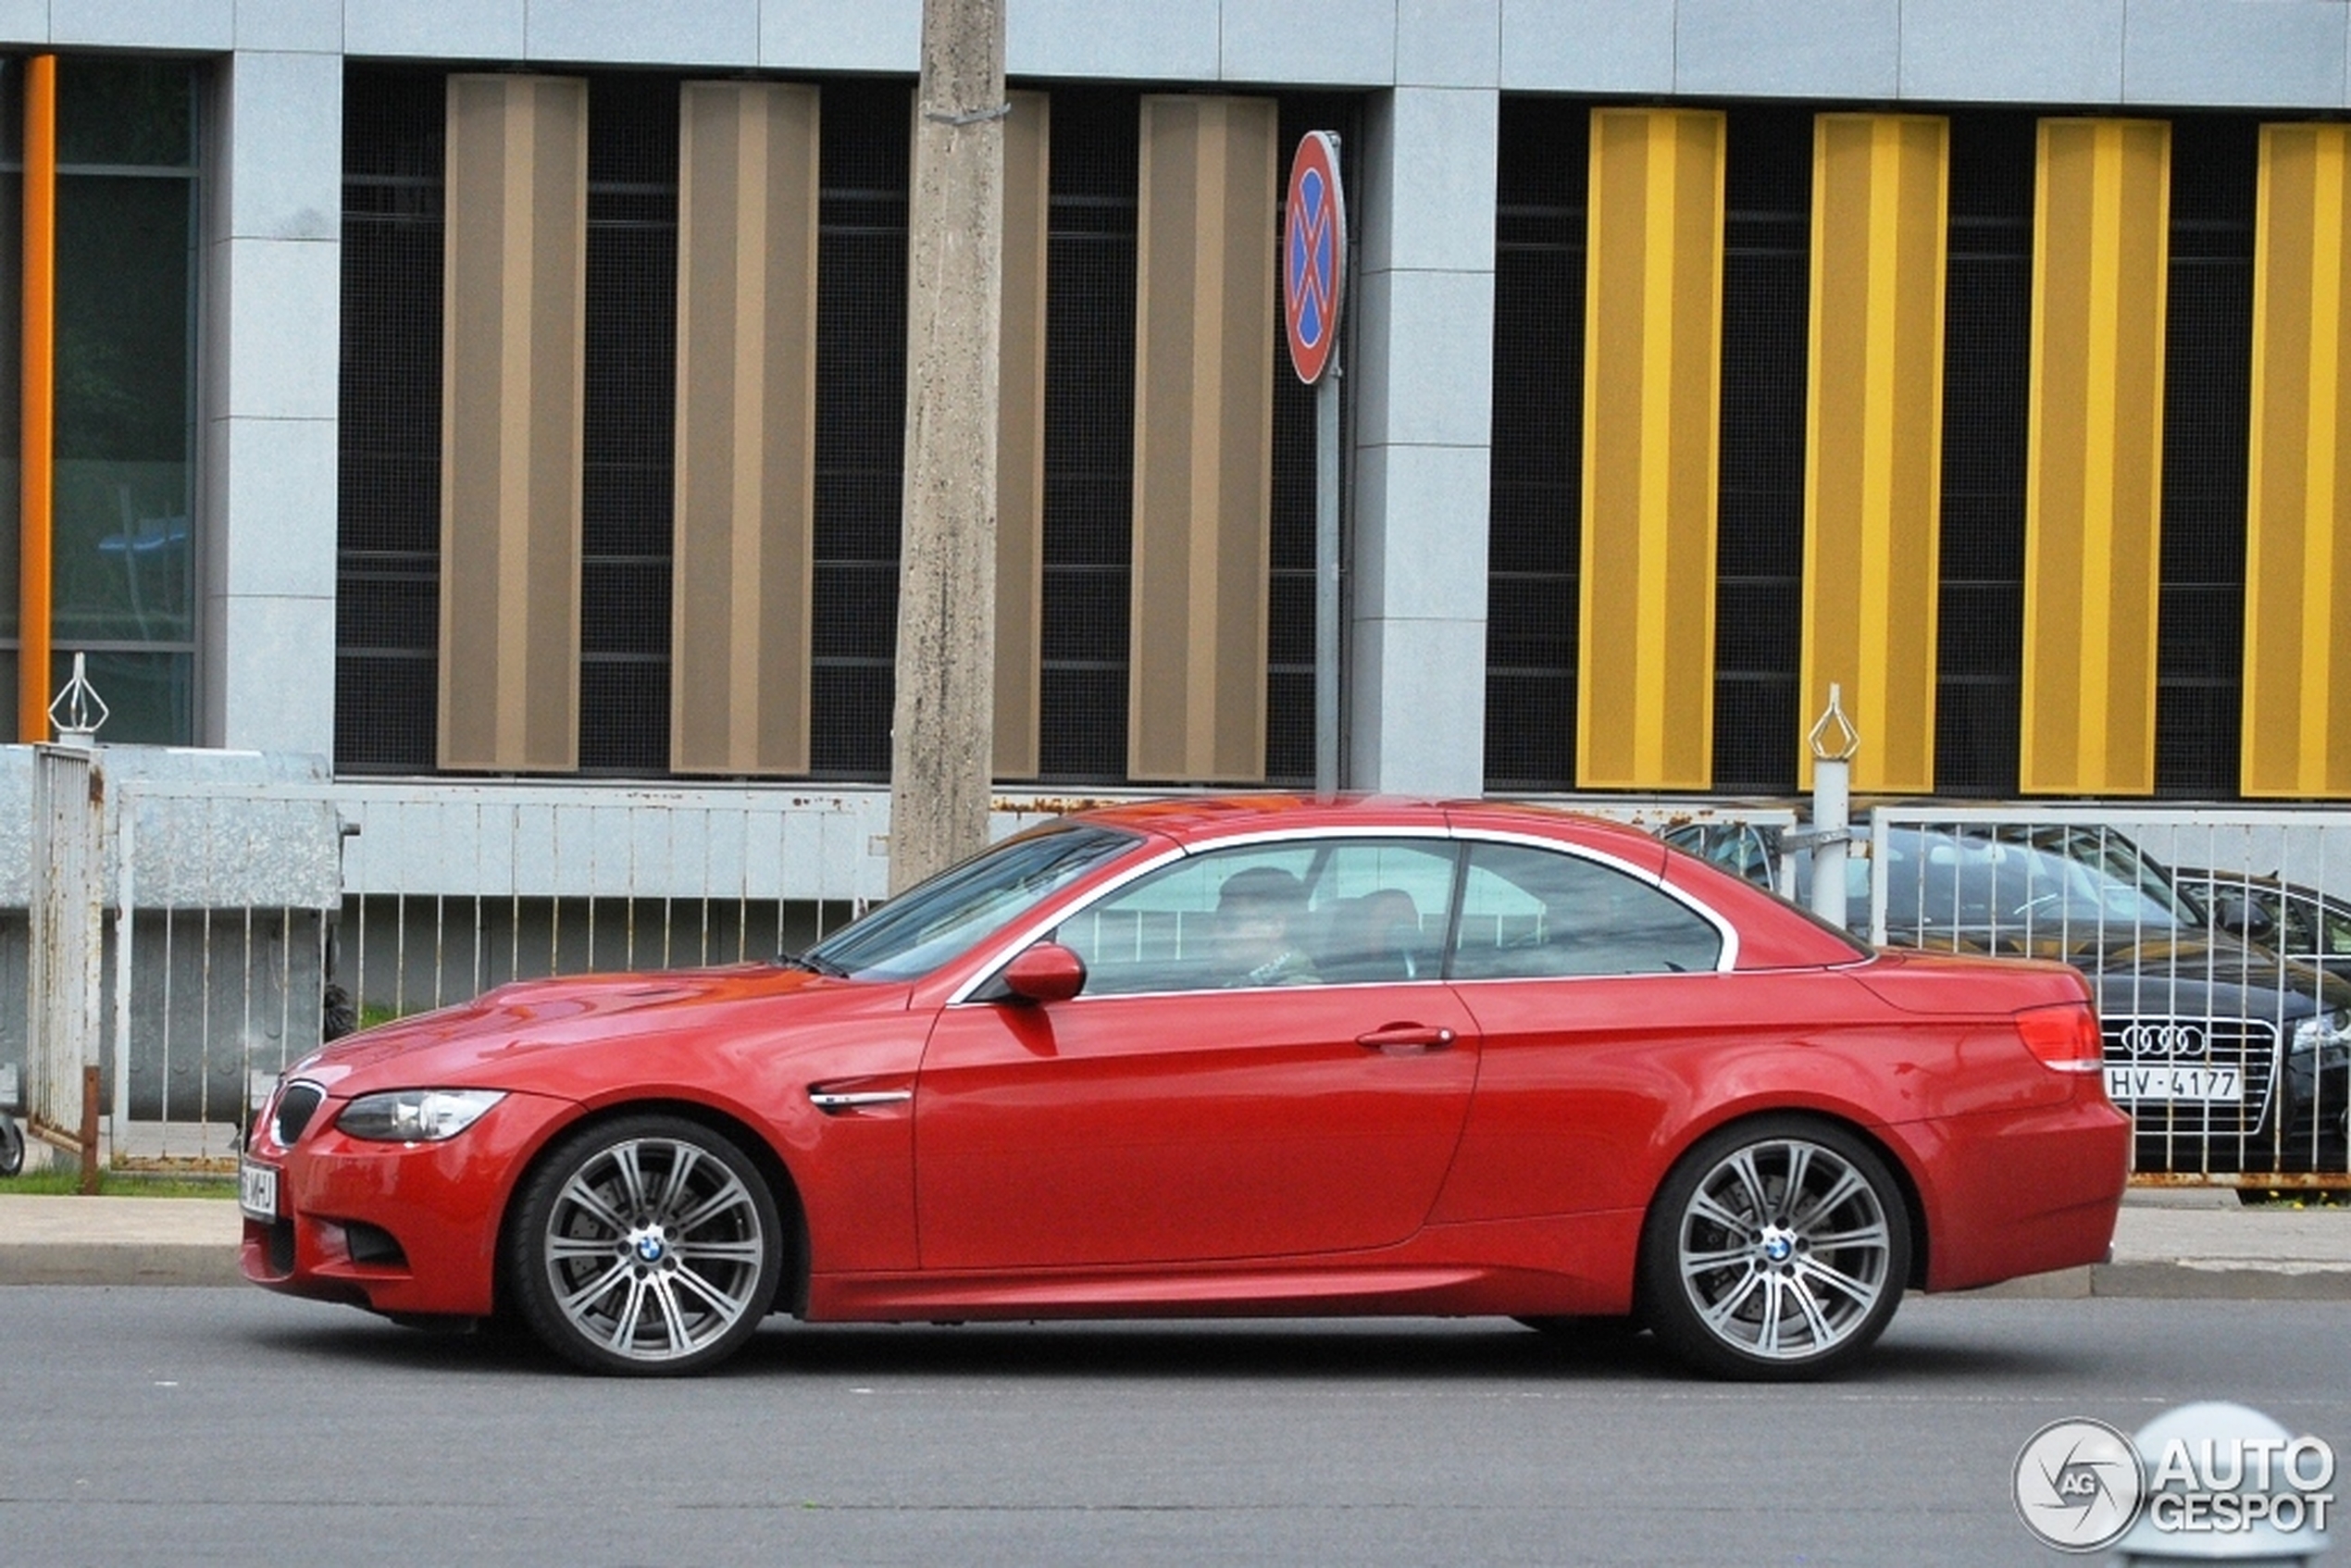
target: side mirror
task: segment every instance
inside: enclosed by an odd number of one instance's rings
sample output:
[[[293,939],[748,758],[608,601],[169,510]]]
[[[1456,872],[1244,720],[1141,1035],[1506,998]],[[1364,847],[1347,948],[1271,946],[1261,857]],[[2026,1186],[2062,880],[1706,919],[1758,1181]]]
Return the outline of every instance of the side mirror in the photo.
[[[1014,1000],[1039,1003],[1067,1001],[1080,992],[1088,976],[1083,961],[1073,950],[1050,941],[1034,944],[1014,957],[1001,973],[1002,983]]]

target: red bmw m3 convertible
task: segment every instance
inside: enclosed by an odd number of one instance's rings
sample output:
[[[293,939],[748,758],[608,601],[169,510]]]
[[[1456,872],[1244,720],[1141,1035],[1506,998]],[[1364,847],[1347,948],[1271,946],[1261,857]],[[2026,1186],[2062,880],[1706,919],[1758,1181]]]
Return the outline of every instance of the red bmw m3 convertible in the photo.
[[[290,1069],[253,1127],[245,1154],[243,1271],[260,1285],[413,1320],[511,1317],[585,1369],[677,1374],[716,1364],[778,1312],[818,1322],[1244,1314],[1499,1314],[1566,1334],[1597,1319],[1638,1322],[1688,1365],[1722,1376],[1822,1375],[1865,1351],[1909,1288],[1953,1289],[2103,1259],[2125,1182],[2130,1126],[2103,1095],[2099,1029],[2084,979],[2059,964],[1872,952],[1773,896],[1631,829],[1542,809],[1497,803],[1269,798],[1155,801],[1069,816],[1008,840],[777,964],[527,982],[337,1041]]]

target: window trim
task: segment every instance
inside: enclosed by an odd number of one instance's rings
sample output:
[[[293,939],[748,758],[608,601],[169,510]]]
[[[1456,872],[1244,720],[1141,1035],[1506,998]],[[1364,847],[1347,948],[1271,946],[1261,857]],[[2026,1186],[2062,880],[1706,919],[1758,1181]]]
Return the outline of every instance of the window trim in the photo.
[[[976,1001],[993,1006],[993,999],[974,995],[990,988],[1006,964],[1065,921],[1082,914],[1139,878],[1178,860],[1215,851],[1271,843],[1326,840],[1422,839],[1467,845],[1492,843],[1524,847],[1578,857],[1620,872],[1666,895],[1713,926],[1723,943],[1713,973],[1731,973],[1736,968],[1740,934],[1728,919],[1706,902],[1656,873],[1607,852],[1529,832],[1480,828],[1464,830],[1449,824],[1390,825],[1345,825],[1235,833],[1195,843],[1178,844],[1146,857],[1093,888],[1084,898],[1014,927],[1016,935],[1000,941],[950,993],[944,1005],[951,1008]],[[1314,989],[1336,990],[1424,984],[1554,983],[1574,981],[1676,978],[1709,971],[1660,971],[1654,974],[1455,979],[1436,975],[1425,980],[1336,982]],[[1449,915],[1445,947],[1449,968],[1466,873],[1466,860],[1457,858],[1453,902]],[[1089,998],[1081,990],[1072,1002],[1212,994],[1197,990],[1129,992]],[[1245,995],[1265,988],[1231,988]]]

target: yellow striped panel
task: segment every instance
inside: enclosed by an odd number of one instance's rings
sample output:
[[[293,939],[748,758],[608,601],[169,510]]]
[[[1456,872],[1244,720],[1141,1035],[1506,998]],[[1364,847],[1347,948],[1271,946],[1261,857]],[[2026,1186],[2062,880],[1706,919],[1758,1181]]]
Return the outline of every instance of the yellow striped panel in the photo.
[[[438,757],[441,767],[504,772],[569,771],[578,766],[582,505],[588,98],[583,79],[455,74],[447,79],[441,603]]]
[[[1139,781],[1251,782],[1263,780],[1274,353],[1278,325],[1275,261],[1278,107],[1272,98],[1150,94],[1141,99],[1130,647],[1129,776]]]
[[[1718,111],[1601,108],[1592,111],[1585,381],[1577,782],[1582,789],[1703,789],[1710,786],[1725,120]]]
[[[2247,796],[2351,797],[2351,616],[2343,613],[2336,585],[2351,575],[2351,359],[2343,339],[2351,313],[2351,126],[2266,125],[2261,131],[2256,243],[2242,768],[2242,789]]]
[[[1862,740],[1852,765],[1853,788],[1874,792],[1924,792],[1933,790],[1948,122],[1940,117],[1825,114],[1815,118],[1801,718],[1809,725],[1823,709],[1833,682]],[[1799,747],[1801,788],[1810,788],[1810,750]]]
[[[2026,794],[2150,794],[2154,789],[2157,640],[2170,127],[2159,120],[2048,119],[2039,125],[2027,479],[2027,544],[2020,784]]]
[[[819,91],[811,86],[770,82],[688,81],[680,89],[680,173],[673,545],[671,763],[674,771],[752,776],[805,774],[810,758]]]

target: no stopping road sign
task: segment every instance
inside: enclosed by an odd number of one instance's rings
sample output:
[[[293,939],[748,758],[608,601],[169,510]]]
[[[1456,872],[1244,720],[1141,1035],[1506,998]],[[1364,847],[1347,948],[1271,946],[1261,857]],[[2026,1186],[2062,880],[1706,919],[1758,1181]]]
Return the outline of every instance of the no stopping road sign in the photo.
[[[1313,131],[1302,138],[1294,155],[1285,210],[1283,254],[1284,303],[1287,342],[1293,368],[1301,381],[1312,385],[1325,371],[1337,339],[1344,280],[1345,223],[1336,135]]]

